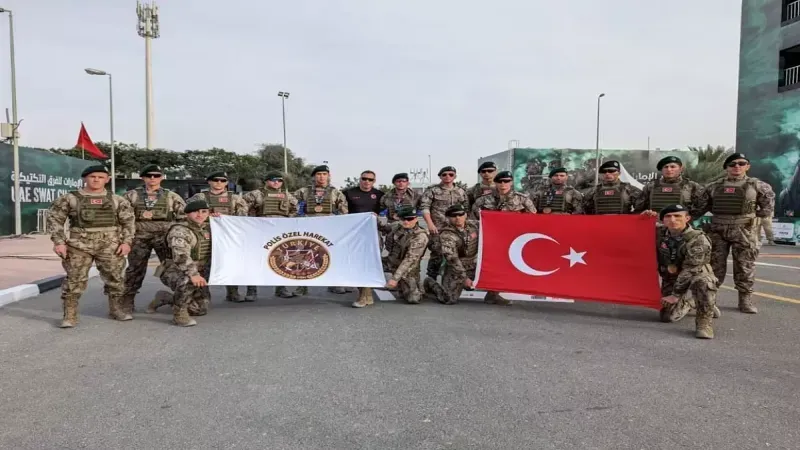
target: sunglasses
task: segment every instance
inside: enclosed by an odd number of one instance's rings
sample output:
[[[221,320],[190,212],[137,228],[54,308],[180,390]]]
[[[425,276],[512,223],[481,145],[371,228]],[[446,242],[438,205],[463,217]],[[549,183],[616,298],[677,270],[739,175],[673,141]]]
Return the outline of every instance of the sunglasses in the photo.
[[[481,170],[480,173],[494,173],[495,171],[495,169],[483,169],[485,170]]]
[[[361,181],[369,182],[373,182],[376,180],[373,178],[361,177]]]
[[[442,177],[454,177],[456,176],[455,173],[443,173],[439,176]]]
[[[454,213],[449,216],[452,217],[461,217],[467,214],[464,212],[460,212],[458,213]]]
[[[510,183],[513,181],[509,179],[501,179],[503,180],[498,180],[495,182],[504,184],[508,183]]]
[[[224,178],[213,178],[209,181],[216,182],[227,182],[228,180]]]
[[[728,164],[728,167],[737,167],[735,166],[743,167],[748,165],[749,163],[745,161],[735,161],[737,162],[732,162]]]
[[[600,173],[607,174],[613,173],[617,173],[619,171],[616,169],[603,169],[605,170],[601,170]]]
[[[413,217],[403,217],[402,220],[408,222],[408,221],[412,221],[418,218],[415,216],[411,216]]]
[[[267,181],[276,182],[283,182],[284,180],[280,178],[270,178],[272,179],[268,179]]]
[[[150,174],[146,174],[142,176],[145,178],[161,178],[162,176],[162,174],[158,174],[152,173]]]

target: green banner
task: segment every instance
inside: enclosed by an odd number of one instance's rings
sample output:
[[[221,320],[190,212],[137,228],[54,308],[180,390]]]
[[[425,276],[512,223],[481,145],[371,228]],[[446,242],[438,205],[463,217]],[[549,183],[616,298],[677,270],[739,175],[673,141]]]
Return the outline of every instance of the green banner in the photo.
[[[37,231],[38,210],[48,209],[51,203],[59,196],[82,186],[80,174],[84,168],[97,162],[63,156],[33,148],[19,147],[20,169],[20,189],[22,233],[28,233]],[[14,203],[16,196],[13,191],[14,182],[13,165],[13,147],[0,142],[0,236],[14,234]]]

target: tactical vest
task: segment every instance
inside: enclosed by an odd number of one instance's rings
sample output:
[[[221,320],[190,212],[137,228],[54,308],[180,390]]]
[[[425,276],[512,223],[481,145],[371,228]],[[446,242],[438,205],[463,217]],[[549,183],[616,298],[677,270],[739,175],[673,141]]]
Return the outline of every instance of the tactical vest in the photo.
[[[79,191],[72,191],[72,193],[77,199],[77,206],[73,219],[72,227],[76,228],[80,228],[90,232],[95,231],[106,231],[114,229],[118,226],[117,208],[113,200],[113,192],[107,191],[105,196],[92,196],[84,194]]]
[[[566,203],[567,199],[566,194],[566,187],[563,186],[557,189],[549,189],[544,192],[544,196],[540,197],[537,207],[538,212],[546,213],[562,213],[566,211]]]
[[[400,202],[396,202],[396,191],[392,190],[389,194],[385,195],[384,198],[389,198],[388,217],[391,222],[393,216],[400,207],[413,207],[414,205],[413,199],[405,193],[402,197]]]
[[[668,243],[670,239],[670,235],[669,231],[665,229],[659,241],[658,250],[658,255],[659,269],[663,272],[667,271],[674,275],[682,270],[686,254],[686,245],[697,238],[703,236],[702,232],[695,229],[691,229],[683,233],[677,247],[671,248]],[[710,264],[710,253],[704,262],[704,264]],[[672,266],[678,269],[673,273],[667,269]]]
[[[623,184],[619,184],[614,186],[599,186],[596,190],[594,199],[595,207],[595,212],[597,215],[612,214],[622,214],[627,213],[623,209],[627,202],[623,190]]]
[[[211,213],[219,213],[223,215],[230,215],[233,209],[233,193],[229,191],[224,192],[218,195],[212,194],[208,191],[203,192],[205,199],[209,206]]]
[[[738,216],[746,218],[755,218],[757,191],[755,185],[749,178],[737,181],[725,181],[717,185],[712,192],[712,204],[711,213],[715,216]]]
[[[137,193],[137,200],[134,206],[136,221],[172,221],[173,219],[171,194],[169,190],[163,189],[155,205],[150,209],[146,208],[145,198],[149,196],[145,189],[140,187],[135,189]]]
[[[196,241],[190,252],[190,256],[195,263],[202,265],[208,264],[210,260],[212,246],[210,226],[203,229],[190,222],[173,225],[168,232],[166,239],[167,259],[171,260],[174,259],[168,240],[169,232],[174,228],[179,226],[187,228],[194,234]]]
[[[495,185],[487,186],[481,183],[479,183],[472,187],[472,193],[475,199],[476,200],[482,196],[490,194],[496,190]]]
[[[319,199],[316,198],[316,188],[313,186],[309,186],[308,197],[305,202],[305,216],[328,216],[333,214],[333,196],[332,194],[334,189],[331,185],[326,187],[323,197]]]
[[[262,190],[262,207],[260,212],[262,217],[278,216],[289,217],[290,213],[290,204],[287,193],[273,189],[266,188]]]
[[[459,258],[463,258],[467,259],[476,258],[478,253],[478,247],[479,235],[477,228],[467,223],[463,229],[453,227],[449,227],[448,231],[455,234],[459,237],[460,243],[457,248]],[[471,237],[474,232],[475,236]]]
[[[402,262],[406,255],[408,250],[409,242],[414,236],[422,230],[418,225],[416,227],[409,230],[403,229],[401,228],[393,233],[393,239],[388,257],[389,261],[398,266]]]
[[[667,206],[678,204],[687,204],[691,202],[691,199],[685,199],[682,195],[686,184],[681,182],[673,183],[668,183],[661,180],[656,180],[652,187],[649,200],[650,205],[649,209],[658,212]]]

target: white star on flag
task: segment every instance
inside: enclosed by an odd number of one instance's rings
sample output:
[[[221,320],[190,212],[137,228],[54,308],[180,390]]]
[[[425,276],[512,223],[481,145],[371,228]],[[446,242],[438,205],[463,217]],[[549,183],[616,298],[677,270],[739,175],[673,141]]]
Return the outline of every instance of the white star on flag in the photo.
[[[582,264],[587,265],[583,258],[587,252],[576,252],[571,246],[569,255],[564,255],[561,257],[570,261],[570,268],[577,264]]]

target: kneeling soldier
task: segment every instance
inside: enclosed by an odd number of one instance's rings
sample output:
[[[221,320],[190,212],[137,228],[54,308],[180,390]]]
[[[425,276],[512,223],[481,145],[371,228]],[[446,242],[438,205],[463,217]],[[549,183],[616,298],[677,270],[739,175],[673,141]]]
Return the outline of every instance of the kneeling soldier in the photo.
[[[426,292],[433,293],[441,303],[450,305],[457,303],[464,288],[472,289],[477,264],[479,233],[479,222],[474,220],[467,220],[466,211],[462,204],[451,205],[444,214],[448,218],[449,224],[440,230],[441,249],[442,255],[446,262],[441,284],[436,283],[432,278],[426,278],[424,285]]]
[[[661,314],[662,320],[669,317],[673,309],[690,290],[696,302],[696,337],[702,339],[713,339],[712,319],[716,302],[717,280],[710,265],[711,257],[711,242],[703,232],[692,228],[690,224],[691,218],[686,207],[677,204],[668,206],[661,210],[659,217],[666,229],[660,236],[657,249],[660,271],[662,275],[662,306]]]

